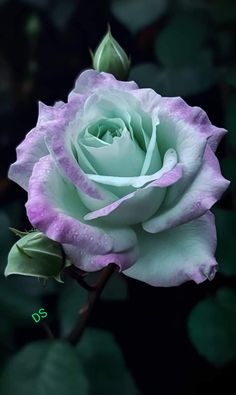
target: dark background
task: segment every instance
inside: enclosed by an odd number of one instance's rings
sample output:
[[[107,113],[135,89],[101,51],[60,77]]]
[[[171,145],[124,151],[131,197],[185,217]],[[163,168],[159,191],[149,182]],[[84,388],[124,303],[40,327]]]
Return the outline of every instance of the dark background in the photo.
[[[235,222],[228,225],[236,208],[235,181],[235,148],[236,76],[235,70],[236,12],[234,2],[228,1],[202,2],[170,1],[162,14],[133,31],[112,12],[112,2],[108,1],[17,1],[0,1],[0,190],[1,212],[7,224],[22,229],[29,229],[24,207],[27,197],[25,192],[6,178],[9,166],[15,159],[15,148],[37,121],[37,104],[38,100],[50,105],[59,100],[65,100],[76,78],[81,71],[92,66],[88,48],[94,50],[105,33],[109,22],[114,36],[132,59],[132,66],[150,63],[164,71],[175,71],[163,80],[158,90],[158,80],[155,75],[149,76],[132,69],[131,75],[136,77],[141,86],[150,86],[166,96],[182,95],[188,104],[203,107],[214,125],[229,127],[232,136],[223,139],[217,154],[222,163],[223,174],[234,182],[217,207],[228,214],[223,227],[219,221],[218,231],[221,244],[218,251],[221,268],[214,281],[197,285],[191,282],[176,288],[163,289],[151,287],[140,282],[128,279],[129,298],[125,301],[102,301],[98,303],[90,322],[92,326],[111,331],[120,346],[127,365],[137,385],[140,394],[199,394],[206,391],[210,394],[220,389],[225,394],[231,394],[235,385],[235,362],[226,356],[224,363],[207,361],[207,350],[199,353],[188,338],[188,317],[194,306],[205,298],[214,296],[220,287],[235,288],[235,269],[229,269],[231,262],[235,263],[234,243],[235,239]],[[185,16],[190,14],[192,19],[203,19],[208,31],[204,44],[211,54],[210,72],[201,65],[201,73],[194,77],[199,78],[192,92],[185,69],[193,66],[187,55],[186,65],[181,63],[171,65],[171,60],[163,61],[163,52],[155,50],[157,37],[168,25],[176,14]],[[9,344],[2,336],[2,365],[22,347],[31,341],[45,338],[45,332],[38,326],[23,322],[9,315],[9,310],[14,311],[14,291],[21,292],[20,278],[14,283],[1,277],[2,291],[0,295],[0,308],[3,327],[11,325]],[[49,323],[54,333],[59,334],[59,319],[55,312],[61,285],[43,295],[44,306],[49,313]],[[2,227],[0,234],[2,238],[2,272],[5,266],[7,250],[14,239],[8,235],[7,227]],[[228,324],[222,315],[221,330],[219,337],[213,332],[207,335],[215,339],[215,348],[223,335],[223,345],[228,332]],[[166,48],[171,41],[183,51],[183,45],[178,40],[178,31],[166,41]],[[202,337],[209,324],[203,318],[200,324]],[[236,345],[235,332],[226,343]],[[32,281],[27,283],[30,296],[34,287]],[[224,267],[224,253],[227,252],[229,265]],[[206,82],[201,80],[208,72],[210,76]],[[136,17],[134,6],[130,21]],[[199,49],[198,61],[204,58]],[[224,236],[227,237],[228,244],[224,245]],[[186,84],[190,89],[184,91]],[[194,67],[199,63],[194,60]],[[24,278],[23,285],[28,281]]]

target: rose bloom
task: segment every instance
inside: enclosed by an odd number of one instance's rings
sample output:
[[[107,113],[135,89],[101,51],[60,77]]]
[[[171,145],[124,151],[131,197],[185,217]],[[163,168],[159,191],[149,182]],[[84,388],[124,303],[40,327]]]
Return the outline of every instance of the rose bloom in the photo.
[[[217,265],[214,255],[216,247],[216,232],[213,214],[209,210],[230,184],[221,174],[219,164],[214,152],[226,131],[211,124],[205,112],[197,107],[189,107],[180,97],[162,97],[151,89],[139,89],[135,82],[118,81],[110,74],[87,70],[80,75],[66,103],[58,102],[52,107],[39,103],[39,115],[36,127],[30,131],[17,149],[17,161],[10,166],[9,177],[28,191],[27,214],[31,224],[52,239],[62,243],[65,253],[78,268],[90,272],[100,270],[113,261],[125,275],[155,286],[175,286],[192,279],[197,283],[214,277]]]

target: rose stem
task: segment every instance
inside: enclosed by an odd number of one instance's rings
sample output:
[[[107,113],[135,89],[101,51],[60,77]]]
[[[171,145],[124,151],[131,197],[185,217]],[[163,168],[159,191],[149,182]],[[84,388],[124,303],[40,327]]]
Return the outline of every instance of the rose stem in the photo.
[[[89,273],[83,272],[75,267],[76,266],[72,265],[64,269],[64,272],[70,275],[70,277],[71,277],[77,281],[81,287],[88,291],[92,291],[94,289],[94,285],[91,285],[87,283],[84,279],[84,277]]]
[[[89,289],[88,294],[88,302],[80,312],[80,317],[72,331],[68,336],[67,339],[73,345],[77,343],[80,339],[82,335],[94,306],[100,295],[107,282],[111,276],[117,268],[117,264],[111,263],[106,267],[104,268],[98,278],[97,282]]]

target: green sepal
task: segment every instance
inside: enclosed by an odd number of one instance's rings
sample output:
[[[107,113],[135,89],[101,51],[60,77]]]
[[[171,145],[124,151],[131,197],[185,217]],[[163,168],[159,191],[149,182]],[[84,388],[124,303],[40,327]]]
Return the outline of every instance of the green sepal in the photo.
[[[16,236],[23,237],[29,233],[29,232],[26,231],[26,232],[21,231],[15,228],[9,227],[9,230],[13,232]]]
[[[8,256],[8,262],[5,271],[5,276],[8,276],[12,274],[18,274],[39,277],[47,279],[52,278],[59,282],[63,282],[61,278],[61,272],[69,263],[64,256],[62,246],[57,242],[48,238],[41,232],[34,230],[24,235],[20,235],[24,232],[18,231],[14,233],[21,237],[12,247]]]
[[[111,73],[118,79],[123,80],[127,79],[130,67],[130,60],[124,50],[114,38],[111,33],[110,27],[108,24],[108,31],[101,41],[92,57],[94,69],[103,72]]]

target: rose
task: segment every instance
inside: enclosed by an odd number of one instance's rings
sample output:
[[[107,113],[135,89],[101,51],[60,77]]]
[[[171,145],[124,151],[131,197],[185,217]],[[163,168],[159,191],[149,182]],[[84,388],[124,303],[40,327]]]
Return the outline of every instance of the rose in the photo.
[[[173,286],[191,279],[198,283],[213,278],[217,264],[214,257],[216,242],[214,215],[208,211],[220,197],[229,184],[221,175],[218,161],[214,152],[225,130],[212,125],[204,111],[197,107],[190,107],[180,98],[165,98],[150,89],[139,89],[135,82],[119,82],[110,74],[87,70],[81,74],[68,98],[68,103],[59,102],[50,107],[40,103],[38,123],[17,149],[17,160],[10,168],[8,176],[28,191],[27,214],[32,225],[50,238],[63,244],[66,254],[76,266],[86,271],[96,271],[114,261],[126,275],[156,286]]]

